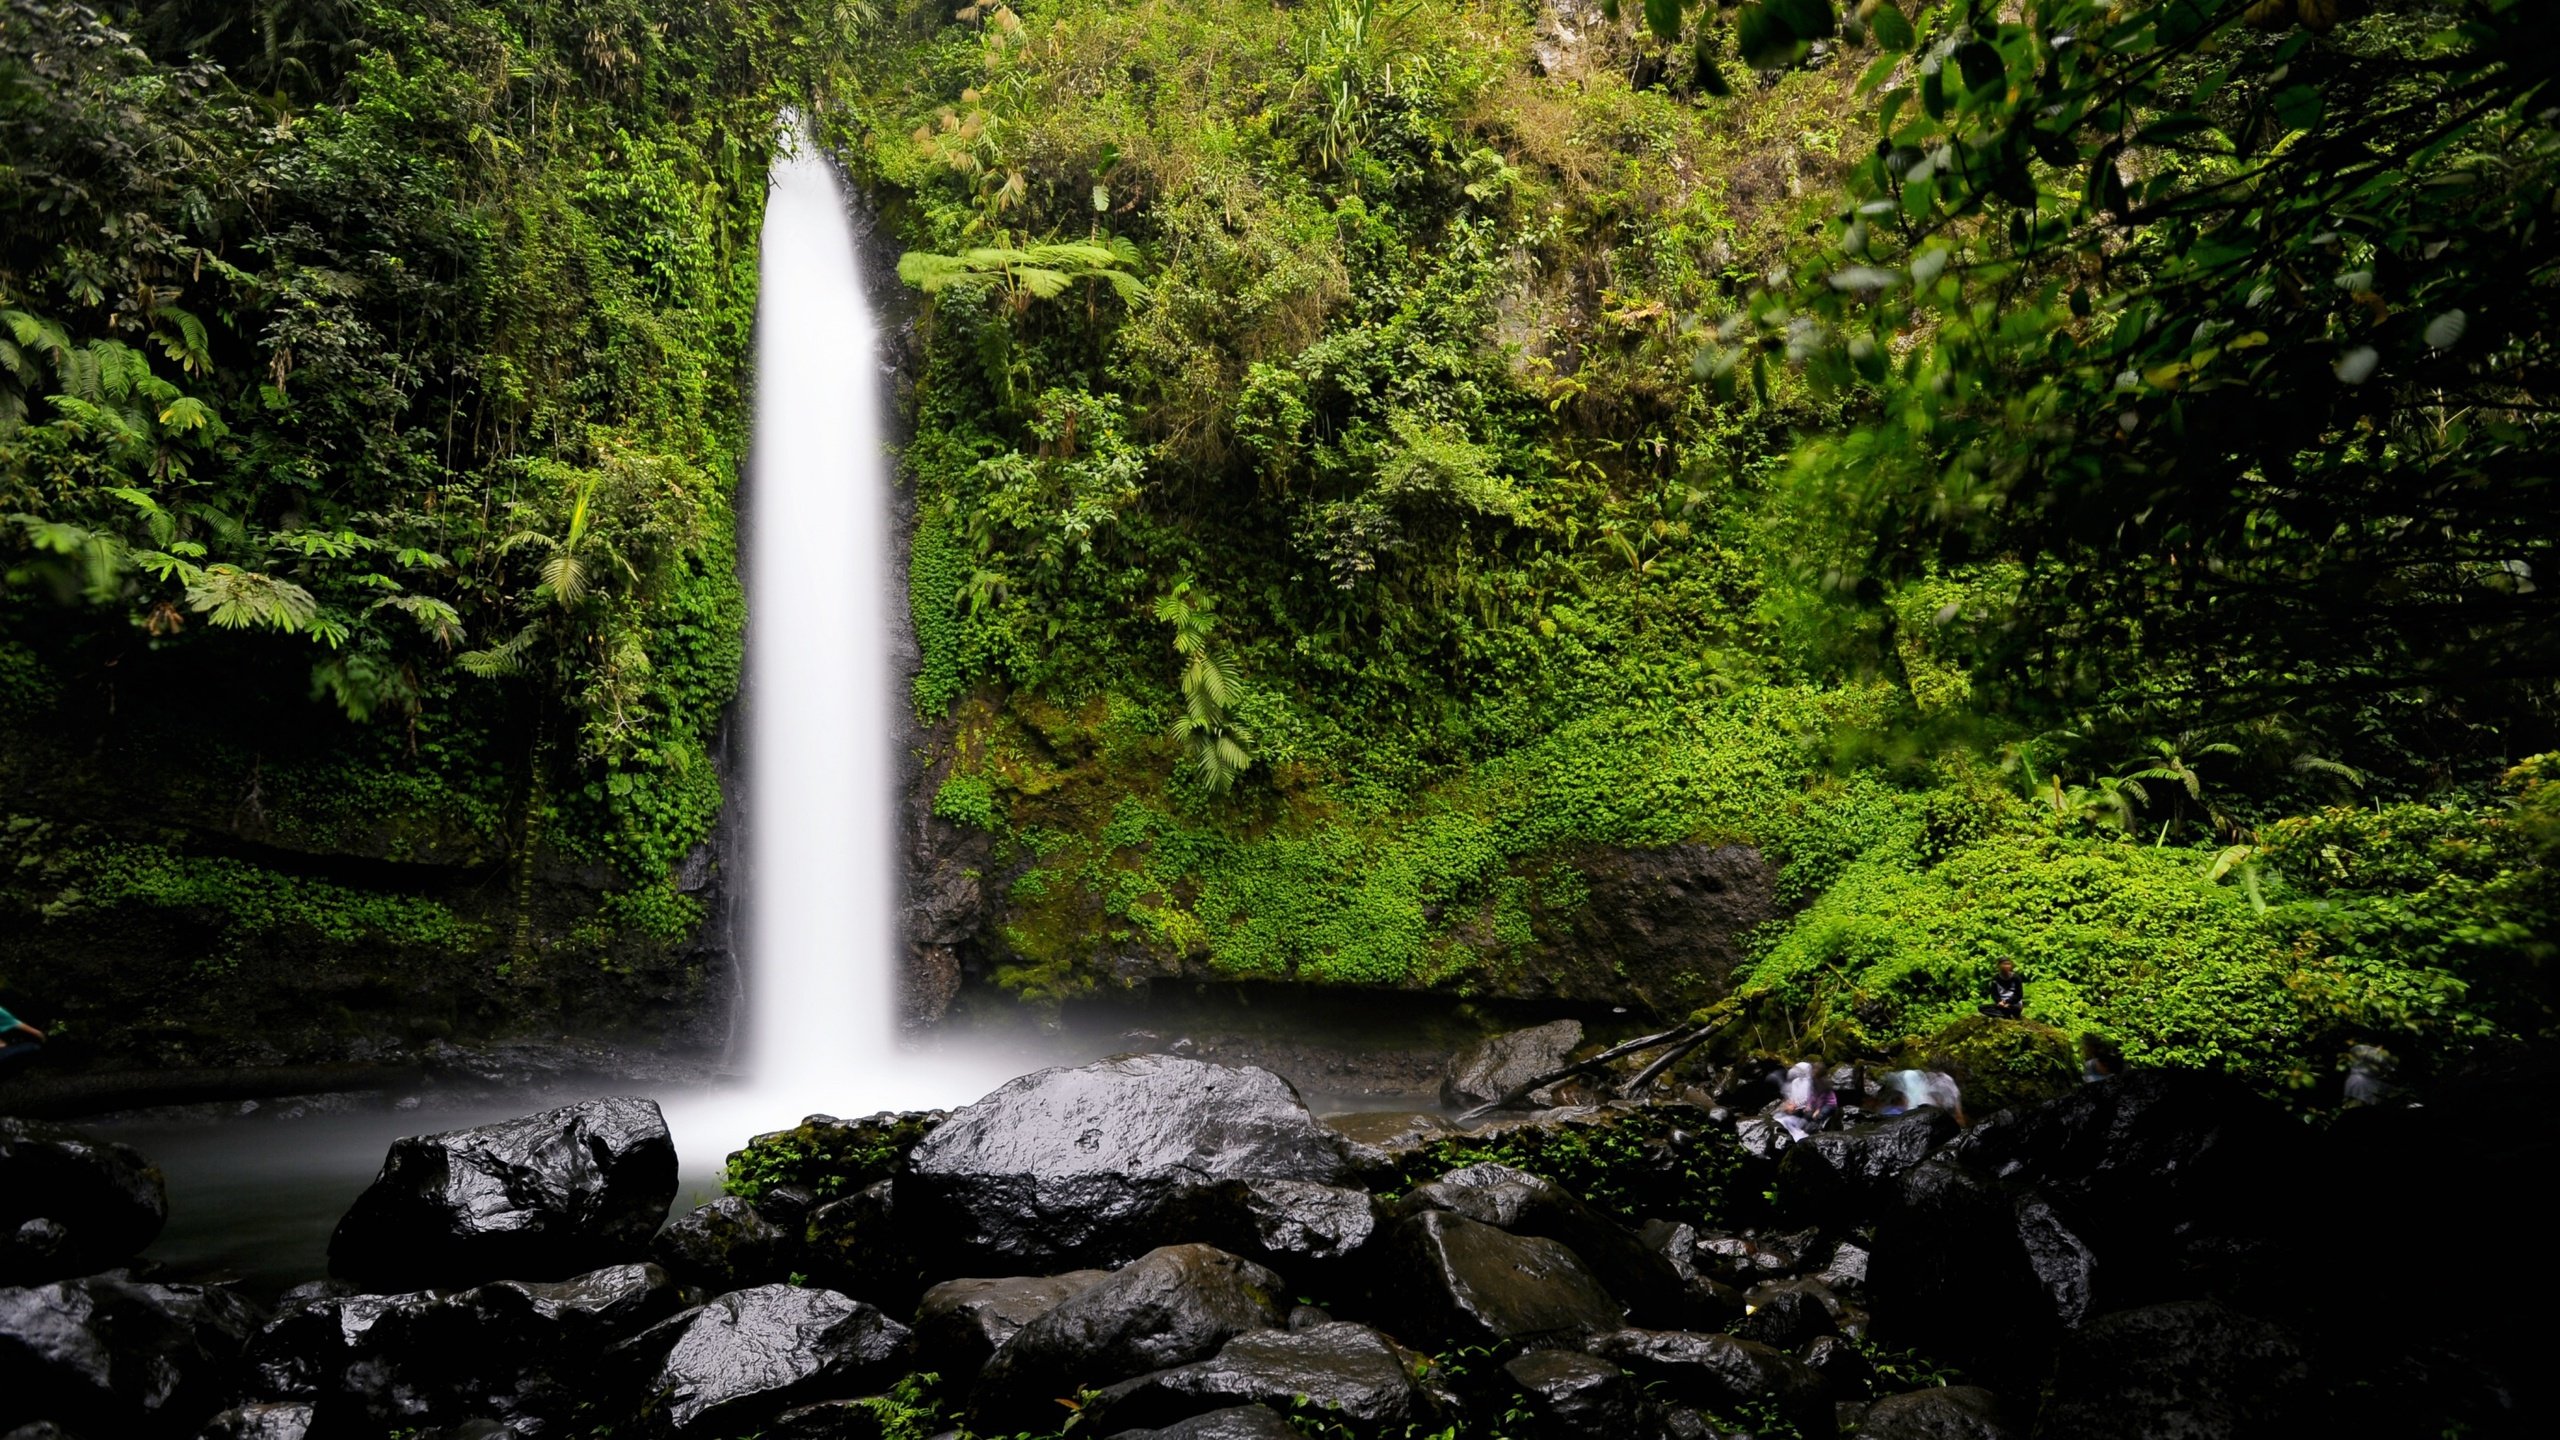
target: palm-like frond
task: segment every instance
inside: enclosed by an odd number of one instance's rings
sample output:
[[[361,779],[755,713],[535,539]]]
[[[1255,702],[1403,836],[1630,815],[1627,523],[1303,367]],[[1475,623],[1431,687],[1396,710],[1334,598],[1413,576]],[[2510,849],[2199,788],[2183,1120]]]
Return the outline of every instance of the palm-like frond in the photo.
[[[529,624],[505,641],[481,650],[463,652],[455,657],[456,664],[467,673],[482,678],[501,678],[522,673],[528,656],[540,635],[540,626]]]
[[[227,564],[205,566],[194,583],[188,585],[184,594],[191,609],[206,616],[218,628],[268,628],[287,633],[312,633],[319,608],[311,593],[292,582]]]

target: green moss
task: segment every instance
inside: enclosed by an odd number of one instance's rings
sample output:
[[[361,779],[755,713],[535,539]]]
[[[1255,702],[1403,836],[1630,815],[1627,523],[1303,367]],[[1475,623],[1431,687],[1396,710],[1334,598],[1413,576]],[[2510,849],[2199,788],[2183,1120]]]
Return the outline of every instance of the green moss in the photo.
[[[1973,1014],[1905,1045],[1896,1059],[1901,1067],[1945,1070],[1962,1078],[1963,1102],[1971,1117],[1981,1117],[2003,1108],[2023,1108],[2065,1094],[2082,1081],[2076,1038],[2060,1029],[2031,1020],[2009,1020]]]
[[[954,771],[937,789],[932,806],[935,816],[957,823],[988,831],[1001,830],[1003,823],[993,788],[986,779]]]
[[[218,938],[208,953],[215,963],[228,963],[244,942],[276,940],[324,941],[351,951],[374,946],[428,949],[464,956],[489,942],[487,931],[434,901],[293,876],[233,859],[184,855],[174,848],[98,839],[17,816],[0,836],[0,853],[14,866],[14,890],[33,897],[45,921],[96,928],[112,925],[118,914],[135,910],[165,912],[208,927]]]
[[[1740,1189],[1749,1162],[1731,1133],[1671,1106],[1601,1111],[1576,1119],[1445,1138],[1421,1148],[1376,1189],[1388,1197],[1456,1169],[1478,1164],[1500,1164],[1543,1176],[1632,1226],[1651,1218],[1677,1218],[1701,1224],[1743,1224],[1760,1197]]]
[[[752,1200],[776,1185],[796,1185],[828,1198],[853,1193],[899,1172],[908,1154],[929,1133],[934,1122],[923,1112],[879,1115],[852,1121],[813,1118],[791,1129],[755,1136],[743,1149],[728,1156],[723,1192]]]

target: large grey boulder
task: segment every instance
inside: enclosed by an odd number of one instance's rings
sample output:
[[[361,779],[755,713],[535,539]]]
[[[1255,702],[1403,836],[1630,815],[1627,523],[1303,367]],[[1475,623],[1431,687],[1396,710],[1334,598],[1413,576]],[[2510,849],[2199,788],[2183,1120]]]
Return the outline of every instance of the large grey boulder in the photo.
[[[2097,1307],[2108,1310],[2213,1292],[2229,1278],[2234,1262],[2288,1235],[2298,1212],[2317,1208],[2330,1197],[2310,1185],[2311,1133],[2276,1105],[2233,1078],[2192,1071],[2136,1070],[2105,1083],[2086,1085],[2031,1110],[2004,1114],[1967,1132],[1957,1151],[1967,1165],[2014,1184],[2033,1186],[2102,1263],[2107,1281]]]
[[[1625,1329],[1595,1338],[1588,1347],[1592,1354],[1631,1372],[1641,1384],[1658,1388],[1669,1399],[1724,1414],[1755,1403],[1770,1405],[1809,1437],[1829,1437],[1836,1427],[1832,1401],[1819,1375],[1798,1359],[1766,1345],[1728,1335]]]
[[[1056,1401],[1153,1371],[1207,1359],[1239,1334],[1283,1325],[1288,1297],[1278,1276],[1263,1267],[1203,1245],[1178,1245],[1153,1251],[1025,1324],[992,1355],[979,1376],[970,1398],[971,1427],[987,1435],[1054,1426],[1060,1412]]]
[[[495,1416],[523,1435],[554,1434],[581,1405],[594,1401],[593,1375],[609,1347],[676,1313],[682,1305],[675,1281],[656,1265],[630,1263],[559,1282],[501,1282],[449,1294],[319,1296],[291,1306],[267,1326],[252,1347],[257,1392],[271,1397],[313,1400],[325,1428],[381,1433]]]
[[[2281,1327],[2209,1301],[2182,1301],[2117,1312],[2094,1320],[2061,1347],[2033,1434],[2046,1440],[2241,1440],[2245,1437],[2334,1433],[2323,1422],[2321,1396],[2304,1346]]]
[[[306,1440],[314,1424],[314,1407],[307,1402],[262,1402],[235,1407],[214,1417],[200,1433],[198,1440]]]
[[[150,1284],[103,1276],[0,1291],[0,1400],[13,1414],[46,1417],[78,1433],[123,1437],[192,1436],[228,1397],[241,1377],[244,1351],[262,1316],[251,1302],[220,1286]]]
[[[1969,1386],[1945,1386],[1891,1396],[1875,1402],[1864,1412],[1852,1440],[2013,1440],[2022,1433],[2008,1426],[2000,1399],[1990,1390]]]
[[[1627,1436],[1635,1433],[1645,1408],[1643,1395],[1631,1376],[1617,1365],[1587,1354],[1561,1350],[1536,1350],[1515,1357],[1504,1366],[1505,1372],[1524,1398],[1538,1434],[1558,1440],[1589,1436]]]
[[[1264,1330],[1239,1335],[1209,1359],[1140,1376],[1107,1388],[1086,1408],[1090,1421],[1103,1434],[1127,1425],[1159,1425],[1247,1403],[1303,1411],[1320,1424],[1365,1436],[1406,1434],[1434,1415],[1432,1398],[1416,1379],[1428,1362],[1367,1326],[1335,1321],[1290,1331]]]
[[[1397,1218],[1434,1210],[1444,1211],[1517,1234],[1551,1239],[1573,1251],[1641,1324],[1683,1326],[1699,1318],[1690,1290],[1674,1263],[1661,1251],[1598,1212],[1554,1181],[1510,1167],[1487,1163],[1451,1171],[1406,1193],[1390,1211]]]
[[[1880,1338],[1890,1343],[1920,1345],[2001,1388],[2031,1388],[2040,1382],[2057,1342],[2092,1314],[2101,1273],[2098,1258],[2038,1189],[1986,1179],[1965,1168],[1940,1161],[1922,1165],[1904,1175],[1878,1221],[1868,1276]]]
[[[881,1389],[905,1372],[911,1349],[911,1332],[873,1306],[829,1290],[768,1285],[720,1296],[702,1307],[679,1314],[626,1343],[628,1355],[650,1364],[643,1390],[642,1420],[648,1431],[682,1438],[742,1431],[800,1401]]]
[[[1801,1221],[1811,1220],[1848,1229],[1865,1220],[1880,1203],[1890,1198],[1895,1183],[1958,1133],[1954,1117],[1935,1107],[1923,1107],[1880,1124],[1812,1134],[1786,1149],[1777,1168],[1777,1198],[1781,1207]]]
[[[1205,1242],[1269,1266],[1308,1289],[1330,1290],[1332,1277],[1372,1238],[1378,1219],[1367,1191],[1298,1180],[1256,1178],[1225,1181],[1193,1189],[1171,1207],[1162,1225],[1165,1239]]]
[[[1492,1036],[1453,1056],[1443,1077],[1441,1101],[1452,1108],[1463,1108],[1499,1099],[1521,1084],[1561,1067],[1583,1040],[1584,1028],[1579,1020],[1565,1019],[1530,1028]]]
[[[809,1212],[796,1250],[813,1282],[905,1314],[911,1311],[925,1284],[917,1227],[909,1224],[901,1203],[908,1181],[884,1178],[846,1197],[824,1203]]]
[[[915,1325],[920,1366],[954,1383],[967,1384],[980,1372],[988,1358],[1020,1329],[1074,1295],[1109,1277],[1109,1271],[1087,1270],[1052,1276],[957,1279],[933,1286],[920,1298]]]
[[[1111,1440],[1302,1440],[1302,1434],[1271,1408],[1259,1404],[1224,1409],[1193,1417],[1159,1429],[1124,1430],[1114,1433]]]
[[[900,1205],[916,1220],[909,1228],[941,1258],[940,1270],[1045,1270],[1124,1261],[1157,1243],[1166,1210],[1191,1188],[1233,1179],[1299,1180],[1331,1185],[1349,1178],[1351,1143],[1315,1120],[1289,1082],[1264,1070],[1221,1066],[1163,1055],[1133,1055],[1021,1077],[949,1117],[914,1151],[909,1174],[898,1180]]]
[[[650,1244],[651,1257],[679,1281],[717,1293],[785,1279],[793,1268],[795,1238],[738,1196],[722,1196],[667,1222]]]
[[[0,1285],[28,1285],[99,1272],[138,1254],[158,1235],[167,1217],[165,1182],[160,1172],[133,1149],[63,1126],[0,1116]]]
[[[469,1285],[502,1278],[555,1280],[645,1255],[676,1191],[676,1152],[658,1105],[646,1099],[612,1097],[500,1123],[393,1142],[382,1170],[338,1225],[328,1249],[331,1273],[380,1292]]]
[[[1445,1211],[1429,1210],[1397,1222],[1384,1241],[1375,1297],[1378,1307],[1403,1337],[1440,1349],[1519,1342],[1571,1341],[1620,1327],[1624,1313],[1596,1275],[1568,1247],[1544,1238],[1520,1236]]]

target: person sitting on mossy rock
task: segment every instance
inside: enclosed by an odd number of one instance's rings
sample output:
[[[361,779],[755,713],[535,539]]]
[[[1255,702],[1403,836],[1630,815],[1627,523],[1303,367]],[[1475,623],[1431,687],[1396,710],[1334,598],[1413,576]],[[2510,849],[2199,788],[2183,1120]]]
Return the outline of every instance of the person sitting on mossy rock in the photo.
[[[2014,1020],[2022,1018],[2024,1001],[2023,978],[2018,974],[2014,959],[2002,958],[1989,985],[1990,1002],[1979,1007],[1979,1013],[1988,1017]]]

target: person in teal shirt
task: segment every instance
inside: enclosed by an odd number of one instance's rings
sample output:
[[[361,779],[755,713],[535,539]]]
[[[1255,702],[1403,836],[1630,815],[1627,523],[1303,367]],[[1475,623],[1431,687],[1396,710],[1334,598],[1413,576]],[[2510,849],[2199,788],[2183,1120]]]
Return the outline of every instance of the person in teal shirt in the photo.
[[[4,1008],[0,1008],[0,1073],[9,1070],[41,1049],[46,1038],[44,1032],[20,1020]]]

